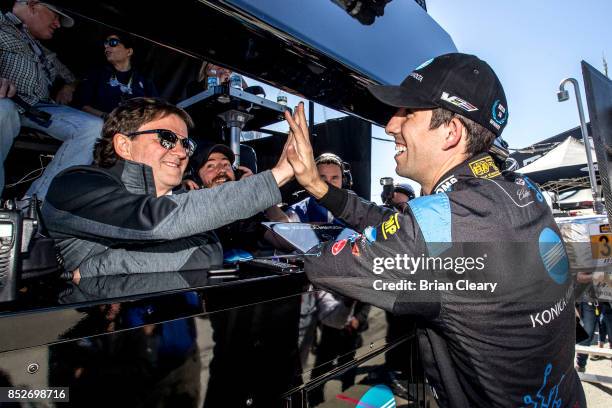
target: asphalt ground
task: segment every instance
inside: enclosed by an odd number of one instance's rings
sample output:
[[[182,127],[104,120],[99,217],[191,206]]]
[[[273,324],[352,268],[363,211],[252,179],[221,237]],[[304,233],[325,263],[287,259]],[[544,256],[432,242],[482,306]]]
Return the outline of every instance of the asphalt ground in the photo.
[[[612,384],[605,385],[596,383],[589,383],[584,381],[582,382],[585,393],[588,408],[608,408],[612,407]],[[612,377],[612,359],[605,359],[594,361],[589,358],[587,364],[585,373],[602,375]]]

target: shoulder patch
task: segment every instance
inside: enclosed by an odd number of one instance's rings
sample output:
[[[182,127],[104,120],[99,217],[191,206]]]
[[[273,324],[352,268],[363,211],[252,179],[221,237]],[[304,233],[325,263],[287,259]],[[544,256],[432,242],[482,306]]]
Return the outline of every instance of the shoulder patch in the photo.
[[[424,236],[430,256],[436,256],[451,247],[452,239],[451,214],[450,202],[448,196],[443,193],[420,197],[407,202]]]

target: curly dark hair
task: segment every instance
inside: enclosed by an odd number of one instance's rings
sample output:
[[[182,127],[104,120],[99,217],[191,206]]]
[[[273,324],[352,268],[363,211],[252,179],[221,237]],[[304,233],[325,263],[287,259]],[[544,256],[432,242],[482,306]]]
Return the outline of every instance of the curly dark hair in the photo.
[[[94,147],[94,164],[100,167],[107,168],[112,167],[120,157],[116,154],[113,143],[114,136],[118,133],[124,134],[135,132],[143,125],[152,121],[174,114],[181,118],[190,129],[194,126],[193,121],[187,112],[176,106],[159,98],[150,98],[141,97],[129,99],[123,102],[109,114],[104,123],[102,130],[101,136],[97,141]]]

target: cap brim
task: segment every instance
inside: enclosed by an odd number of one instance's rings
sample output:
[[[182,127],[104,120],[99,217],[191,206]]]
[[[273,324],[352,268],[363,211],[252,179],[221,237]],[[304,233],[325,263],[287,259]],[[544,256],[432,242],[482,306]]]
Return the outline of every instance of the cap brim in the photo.
[[[375,98],[381,102],[389,106],[398,108],[427,109],[436,108],[437,105],[412,93],[404,87],[400,86],[386,85],[372,85],[367,88]]]
[[[75,23],[73,18],[57,7],[57,6],[42,2],[44,3],[40,3],[42,4],[60,16],[60,23],[62,27],[67,28],[73,27]]]

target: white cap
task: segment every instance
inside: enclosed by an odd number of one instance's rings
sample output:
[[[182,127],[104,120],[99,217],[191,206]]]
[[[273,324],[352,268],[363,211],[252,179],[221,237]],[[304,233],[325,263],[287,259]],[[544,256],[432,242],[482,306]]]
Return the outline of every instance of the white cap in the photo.
[[[60,23],[62,27],[67,28],[74,26],[74,19],[64,11],[60,8],[51,4],[45,2],[41,2],[44,6],[58,14],[60,18]]]

